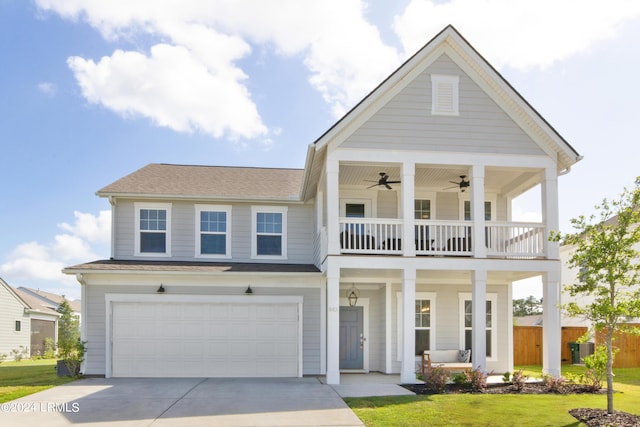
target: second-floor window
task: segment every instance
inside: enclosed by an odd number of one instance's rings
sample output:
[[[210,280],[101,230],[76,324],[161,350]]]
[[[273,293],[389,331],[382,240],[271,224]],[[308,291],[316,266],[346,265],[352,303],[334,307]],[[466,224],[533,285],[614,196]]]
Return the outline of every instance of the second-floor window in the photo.
[[[196,243],[196,257],[227,258],[231,257],[230,244],[231,210],[231,206],[203,205],[196,205],[196,224],[197,228]]]
[[[287,255],[287,242],[286,238],[287,218],[287,207],[253,207],[252,209],[252,257],[262,257],[286,259]]]
[[[135,244],[135,255],[162,256],[170,256],[171,252],[170,228],[171,220],[171,204],[135,203],[136,219]]]

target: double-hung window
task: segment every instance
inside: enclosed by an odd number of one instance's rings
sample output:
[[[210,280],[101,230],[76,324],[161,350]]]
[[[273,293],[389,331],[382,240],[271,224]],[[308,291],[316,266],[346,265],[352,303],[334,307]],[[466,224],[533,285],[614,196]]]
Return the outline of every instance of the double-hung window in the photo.
[[[258,258],[287,259],[287,207],[264,207],[252,206],[252,257]]]
[[[497,356],[497,345],[496,341],[497,337],[497,333],[495,315],[495,311],[497,307],[497,298],[496,294],[487,294],[486,301],[486,306],[485,331],[484,333],[486,341],[486,358],[496,360]],[[461,340],[460,344],[462,349],[472,349],[472,336],[473,332],[472,325],[472,296],[468,293],[461,293],[459,296],[460,300],[461,328]]]
[[[231,222],[231,206],[221,205],[196,205],[196,257],[211,258],[231,258],[230,240]]]
[[[135,203],[135,255],[142,256],[171,256],[171,204],[143,203]]]
[[[414,305],[408,309],[414,310],[415,322],[415,355],[419,356],[426,350],[431,350],[435,349],[436,323],[436,293],[430,292],[421,292],[417,291]],[[397,360],[400,361],[402,353],[403,320],[402,293],[398,292],[396,296],[397,306],[397,332],[398,336],[397,347]]]
[[[435,295],[418,292],[415,302],[415,355],[422,355],[425,350],[431,350],[433,349],[431,345],[433,333],[432,332],[434,325],[435,315],[434,317],[435,301]]]

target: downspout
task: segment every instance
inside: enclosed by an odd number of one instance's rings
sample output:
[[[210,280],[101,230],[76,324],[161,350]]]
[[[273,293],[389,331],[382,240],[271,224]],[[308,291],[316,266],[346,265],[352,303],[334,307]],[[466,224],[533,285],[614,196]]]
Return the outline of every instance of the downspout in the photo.
[[[115,258],[115,213],[116,199],[111,195],[108,199],[111,206],[111,241],[110,258],[113,259]],[[82,300],[84,301],[84,297]],[[80,279],[77,280],[80,281]]]

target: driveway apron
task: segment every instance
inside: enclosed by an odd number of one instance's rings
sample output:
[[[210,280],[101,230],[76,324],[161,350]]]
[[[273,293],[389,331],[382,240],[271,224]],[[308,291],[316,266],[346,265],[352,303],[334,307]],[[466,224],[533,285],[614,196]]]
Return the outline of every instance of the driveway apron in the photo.
[[[150,426],[154,427],[191,426],[363,426],[361,422],[333,389],[314,378],[206,378],[86,378],[0,405],[0,426],[6,427],[83,426]]]

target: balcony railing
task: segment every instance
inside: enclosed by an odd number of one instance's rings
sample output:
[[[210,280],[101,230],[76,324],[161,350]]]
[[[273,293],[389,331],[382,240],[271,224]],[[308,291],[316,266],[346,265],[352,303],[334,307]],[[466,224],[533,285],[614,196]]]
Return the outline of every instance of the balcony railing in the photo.
[[[341,253],[360,254],[373,254],[402,255],[403,220],[397,219],[360,218],[339,218]],[[544,243],[545,229],[544,225],[539,223],[497,222],[487,222],[485,226],[484,243],[487,249],[487,256],[509,258],[538,258],[546,256]],[[474,256],[473,225],[470,221],[415,220],[414,242],[417,255],[462,256]]]

